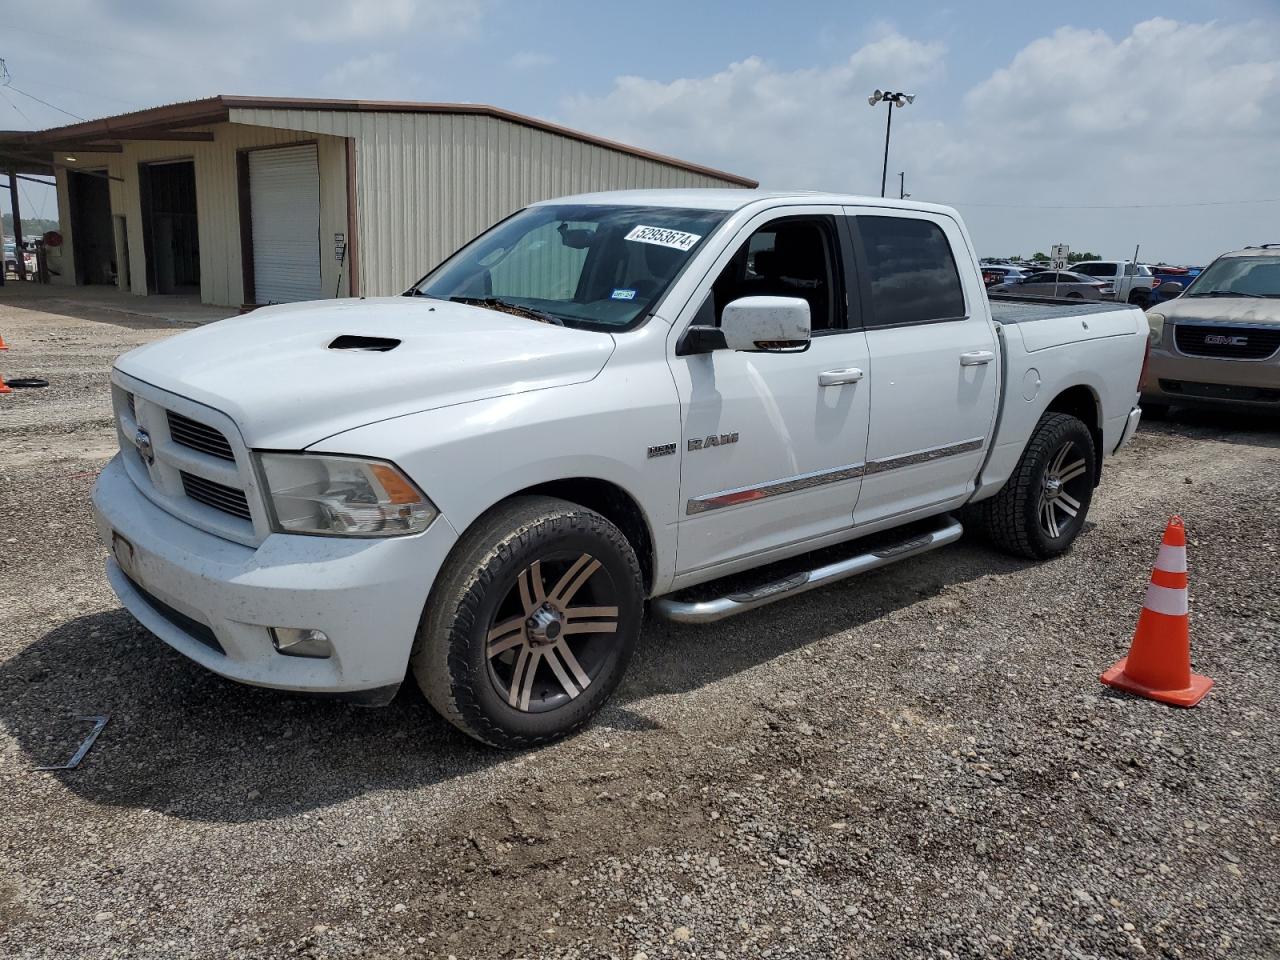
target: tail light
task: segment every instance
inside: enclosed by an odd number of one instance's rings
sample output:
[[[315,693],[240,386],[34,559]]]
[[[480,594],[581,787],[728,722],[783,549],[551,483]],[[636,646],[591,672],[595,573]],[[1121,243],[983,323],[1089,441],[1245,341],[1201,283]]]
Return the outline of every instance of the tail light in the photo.
[[[1159,278],[1153,278],[1152,287],[1153,289],[1159,287],[1163,281]]]

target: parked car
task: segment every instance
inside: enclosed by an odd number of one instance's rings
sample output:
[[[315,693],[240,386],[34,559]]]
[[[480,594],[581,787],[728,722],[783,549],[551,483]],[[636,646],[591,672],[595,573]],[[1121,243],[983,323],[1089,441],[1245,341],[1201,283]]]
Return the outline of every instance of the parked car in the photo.
[[[1002,283],[1014,283],[1026,278],[1031,273],[1021,268],[1012,266],[983,266],[981,270],[983,282],[987,287]]]
[[[1104,298],[1142,306],[1150,301],[1155,283],[1151,269],[1146,265],[1120,261],[1083,261],[1071,265],[1072,272],[1103,281],[1111,288]]]
[[[1201,272],[1201,267],[1186,267],[1172,268],[1152,264],[1153,284],[1151,299],[1145,306],[1150,306],[1178,296]],[[1166,288],[1162,285],[1168,281],[1174,281],[1174,287]]]
[[[962,534],[958,508],[1009,552],[1044,560],[1068,549],[1083,526],[1103,460],[1130,439],[1141,417],[1136,394],[1149,327],[1139,310],[987,301],[967,233],[954,209],[919,203],[824,194],[762,194],[734,189],[610,192],[536,203],[487,230],[401,296],[272,306],[149,344],[118,358],[111,379],[121,451],[100,474],[92,495],[112,588],[135,617],[174,648],[221,675],[252,684],[386,703],[410,670],[435,708],[470,736],[505,748],[533,745],[581,727],[615,689],[637,643],[647,598],[655,614],[681,622],[710,622],[950,543]],[[807,569],[764,566],[873,534],[883,538]]]
[[[1050,271],[1031,274],[1021,279],[997,284],[989,288],[989,292],[995,294],[1016,294],[1020,296],[1098,300],[1110,293],[1110,289],[1104,282],[1072,272],[1062,271]]]
[[[1143,381],[1143,406],[1159,416],[1173,406],[1241,406],[1280,412],[1280,244],[1269,244],[1224,254],[1202,271],[1183,292],[1178,281],[1164,281],[1160,290],[1180,295],[1147,311],[1152,346]]]

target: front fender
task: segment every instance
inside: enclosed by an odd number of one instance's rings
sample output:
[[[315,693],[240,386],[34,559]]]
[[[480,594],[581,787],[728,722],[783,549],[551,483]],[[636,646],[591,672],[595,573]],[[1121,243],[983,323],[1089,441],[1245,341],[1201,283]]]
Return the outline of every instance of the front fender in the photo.
[[[622,376],[604,374],[586,383],[473,402],[382,421],[336,435],[307,448],[316,451],[391,459],[420,486],[460,534],[493,505],[533,486],[559,480],[586,478],[608,481],[627,492],[645,512],[654,546],[654,592],[662,592],[674,576],[680,456],[647,456],[650,446],[679,443],[679,409],[670,375],[664,364],[630,368]]]

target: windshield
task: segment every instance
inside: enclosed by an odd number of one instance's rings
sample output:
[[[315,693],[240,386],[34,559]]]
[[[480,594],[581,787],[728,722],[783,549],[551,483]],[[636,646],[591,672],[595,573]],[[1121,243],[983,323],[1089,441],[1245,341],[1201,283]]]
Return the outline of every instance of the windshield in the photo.
[[[670,208],[591,205],[550,205],[530,207],[495,226],[443,263],[408,293],[412,294],[535,311],[574,327],[605,330],[625,329],[638,324],[707,237],[725,217],[725,212]]]
[[[1209,296],[1280,297],[1280,256],[1242,256],[1220,258],[1203,271],[1189,287],[1184,295],[1188,297]]]

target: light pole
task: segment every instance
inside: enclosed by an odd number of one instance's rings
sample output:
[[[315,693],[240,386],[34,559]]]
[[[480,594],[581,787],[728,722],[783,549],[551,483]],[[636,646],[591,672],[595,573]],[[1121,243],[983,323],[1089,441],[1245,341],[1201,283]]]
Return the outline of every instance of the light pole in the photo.
[[[873,107],[882,101],[888,103],[884,157],[882,176],[881,197],[885,196],[887,177],[887,166],[893,109],[894,105],[900,108],[914,101],[916,95],[899,92],[887,92],[876,89],[873,94],[868,97],[868,103]]]

